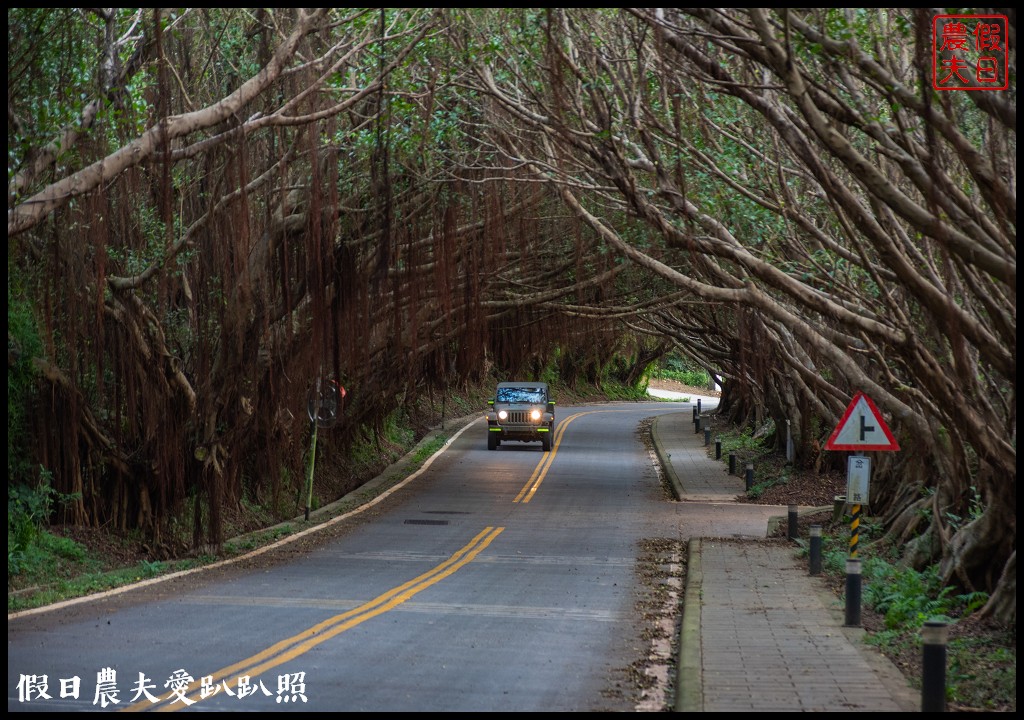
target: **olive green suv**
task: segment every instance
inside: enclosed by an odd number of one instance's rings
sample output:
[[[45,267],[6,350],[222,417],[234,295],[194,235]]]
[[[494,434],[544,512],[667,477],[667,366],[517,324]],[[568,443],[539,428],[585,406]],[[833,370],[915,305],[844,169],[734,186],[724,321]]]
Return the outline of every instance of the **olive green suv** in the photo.
[[[502,382],[497,385],[495,397],[488,402],[489,407],[486,414],[488,427],[488,450],[496,450],[503,441],[540,442],[545,453],[551,449],[554,426],[554,401],[550,399],[548,385],[542,382]]]

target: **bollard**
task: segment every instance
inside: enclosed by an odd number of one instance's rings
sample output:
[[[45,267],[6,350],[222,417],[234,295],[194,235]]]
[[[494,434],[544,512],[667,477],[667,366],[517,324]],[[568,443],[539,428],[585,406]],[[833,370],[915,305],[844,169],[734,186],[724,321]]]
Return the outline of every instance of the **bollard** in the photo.
[[[695,433],[699,434],[702,429],[702,417],[698,414],[695,421]]]
[[[698,412],[698,410],[696,406],[692,406],[692,411],[693,421],[695,422],[697,418]]]
[[[799,537],[798,524],[798,505],[789,504],[788,507],[788,525],[787,536],[789,540],[795,540]]]
[[[700,415],[701,411],[701,399],[698,398],[697,403],[697,414]]]
[[[923,652],[921,712],[946,712],[946,650],[948,634],[946,623],[939,621],[926,621],[922,630]]]
[[[729,475],[736,475],[736,454],[733,452],[729,452]]]
[[[848,558],[846,562],[846,593],[845,626],[850,627],[861,627],[861,560],[856,558]]]
[[[810,527],[810,552],[809,575],[816,576],[821,573],[822,553],[822,526],[815,524]]]
[[[710,445],[711,439],[711,429],[707,426],[704,430],[704,444],[706,447]]]
[[[747,463],[745,470],[745,486],[748,491],[753,487],[753,482],[754,472],[752,463]]]
[[[720,437],[715,439],[716,456],[715,454],[716,460],[720,460],[722,455],[722,442]]]

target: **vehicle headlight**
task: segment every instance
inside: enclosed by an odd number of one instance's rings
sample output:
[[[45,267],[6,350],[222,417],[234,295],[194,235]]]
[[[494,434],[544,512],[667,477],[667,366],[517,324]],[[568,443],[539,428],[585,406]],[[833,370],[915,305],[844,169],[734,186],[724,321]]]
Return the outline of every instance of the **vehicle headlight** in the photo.
[[[539,421],[541,417],[541,411],[536,409],[531,411],[530,416],[533,421]]]
[[[500,410],[498,413],[498,418],[501,420],[506,420],[508,416],[508,412],[505,410]]]

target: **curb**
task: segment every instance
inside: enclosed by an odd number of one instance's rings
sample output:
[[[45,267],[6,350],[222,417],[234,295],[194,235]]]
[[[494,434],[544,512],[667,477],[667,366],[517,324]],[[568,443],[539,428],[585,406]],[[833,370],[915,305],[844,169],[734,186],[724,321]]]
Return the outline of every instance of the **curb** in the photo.
[[[683,615],[679,633],[677,671],[674,710],[678,712],[703,712],[704,708],[701,645],[702,562],[701,564],[702,538],[692,538],[688,544],[687,579],[684,594]]]
[[[666,450],[660,438],[658,430],[658,420],[663,416],[659,416],[654,419],[651,428],[651,437],[660,463],[670,483],[676,500],[682,500],[683,490],[681,481],[674,469],[670,455]]]

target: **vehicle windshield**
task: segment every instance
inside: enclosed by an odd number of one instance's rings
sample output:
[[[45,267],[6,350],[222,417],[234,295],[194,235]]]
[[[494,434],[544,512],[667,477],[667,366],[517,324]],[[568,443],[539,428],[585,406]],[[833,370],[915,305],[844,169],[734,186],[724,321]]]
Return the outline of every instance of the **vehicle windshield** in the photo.
[[[545,391],[539,388],[530,388],[504,387],[498,389],[497,394],[496,401],[500,403],[525,404],[538,404],[546,402]]]

